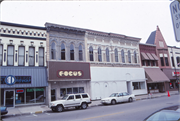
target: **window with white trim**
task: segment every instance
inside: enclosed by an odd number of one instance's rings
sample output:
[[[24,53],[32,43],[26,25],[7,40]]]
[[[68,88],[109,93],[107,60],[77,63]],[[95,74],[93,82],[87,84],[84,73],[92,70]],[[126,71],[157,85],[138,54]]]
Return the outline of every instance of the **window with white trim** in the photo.
[[[29,47],[29,66],[35,66],[35,48],[33,47]]]
[[[25,47],[23,46],[19,46],[18,53],[18,65],[20,66],[24,66],[25,62]]]
[[[7,65],[9,66],[13,66],[14,64],[14,46],[13,45],[9,45],[8,47],[7,56]]]
[[[44,49],[45,48],[41,47],[39,49],[39,66],[44,66]]]

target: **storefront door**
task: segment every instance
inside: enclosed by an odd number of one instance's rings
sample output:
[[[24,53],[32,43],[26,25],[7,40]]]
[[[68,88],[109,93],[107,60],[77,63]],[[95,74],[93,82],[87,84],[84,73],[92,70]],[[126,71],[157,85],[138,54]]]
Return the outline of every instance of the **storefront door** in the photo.
[[[14,107],[14,90],[5,90],[4,93],[5,99],[4,97],[5,101],[3,102],[5,102],[5,106],[8,107]]]

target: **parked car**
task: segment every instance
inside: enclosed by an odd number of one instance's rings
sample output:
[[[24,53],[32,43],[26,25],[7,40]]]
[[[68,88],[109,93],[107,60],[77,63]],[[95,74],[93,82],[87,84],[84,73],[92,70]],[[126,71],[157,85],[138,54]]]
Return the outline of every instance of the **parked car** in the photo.
[[[80,93],[82,94],[68,94],[64,96],[61,100],[53,101],[49,103],[49,108],[51,108],[54,113],[54,111],[61,112],[66,108],[73,107],[75,107],[76,109],[83,108],[81,109],[86,109],[91,102],[91,100],[89,94],[85,93]]]
[[[2,106],[1,109],[1,115],[4,115],[8,113],[7,107]]]
[[[104,104],[112,104],[113,105],[120,102],[133,102],[131,101],[135,100],[135,98],[134,94],[130,94],[126,92],[119,92],[115,93],[112,93],[109,97],[101,99],[101,103]]]

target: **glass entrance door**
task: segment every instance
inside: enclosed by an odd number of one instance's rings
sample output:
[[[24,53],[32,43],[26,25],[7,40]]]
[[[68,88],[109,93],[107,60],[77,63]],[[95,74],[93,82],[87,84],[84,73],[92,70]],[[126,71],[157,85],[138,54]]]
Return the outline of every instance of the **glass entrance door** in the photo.
[[[14,107],[14,91],[5,91],[5,106],[8,107]]]

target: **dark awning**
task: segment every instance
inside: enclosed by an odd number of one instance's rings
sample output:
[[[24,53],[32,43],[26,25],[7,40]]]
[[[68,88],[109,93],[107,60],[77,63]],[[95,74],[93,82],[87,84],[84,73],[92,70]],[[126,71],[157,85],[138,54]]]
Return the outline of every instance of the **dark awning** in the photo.
[[[159,69],[161,68],[145,68],[145,72],[146,76],[148,79],[147,83],[151,83],[166,82],[170,82],[169,78]]]
[[[154,59],[150,53],[146,53],[150,60],[154,60]]]
[[[143,52],[141,52],[142,61],[143,60],[149,60],[148,56]]]
[[[155,60],[159,60],[157,56],[153,53],[151,53]]]

